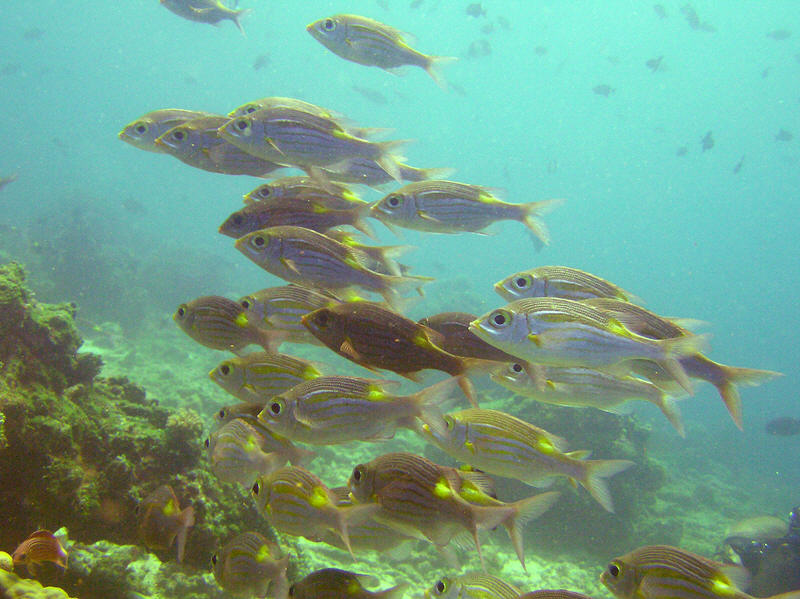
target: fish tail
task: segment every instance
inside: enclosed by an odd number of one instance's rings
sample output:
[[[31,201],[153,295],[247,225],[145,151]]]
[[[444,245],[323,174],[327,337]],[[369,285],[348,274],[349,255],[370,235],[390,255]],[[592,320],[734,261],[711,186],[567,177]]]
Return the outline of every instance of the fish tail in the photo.
[[[404,302],[401,295],[411,290],[420,290],[423,285],[434,280],[433,278],[413,275],[405,276],[379,275],[382,283],[382,288],[380,292],[391,307],[402,312]]]
[[[772,371],[743,368],[720,365],[722,372],[722,380],[714,383],[725,405],[737,427],[743,431],[743,421],[741,399],[737,385],[756,386],[782,375],[782,373]]]
[[[280,346],[287,338],[284,332],[272,330],[265,330],[259,328],[256,333],[257,337],[256,343],[262,347],[266,353],[278,353]]]
[[[695,394],[692,385],[684,369],[678,361],[679,357],[690,356],[701,353],[707,348],[711,336],[707,334],[701,335],[688,335],[655,341],[663,350],[664,356],[661,360],[657,360],[658,364],[666,370],[690,395]]]
[[[400,165],[401,175],[404,181],[410,181],[415,182],[433,179],[439,179],[437,180],[447,179],[455,173],[456,169],[448,167],[420,168],[408,168],[407,165]]]
[[[528,522],[539,517],[551,507],[560,496],[559,492],[550,491],[517,501],[511,504],[514,509],[511,516],[504,523],[513,546],[524,571],[527,572],[525,564],[523,547],[522,530]]]
[[[610,492],[605,479],[609,478],[625,470],[634,465],[634,462],[627,460],[590,460],[585,462],[585,474],[582,480],[578,481],[592,496],[605,509],[609,512],[614,513],[613,503]]]
[[[473,383],[467,376],[462,374],[462,375],[455,377],[460,388],[474,409],[479,407],[477,400]]]
[[[455,388],[458,384],[458,380],[454,376],[424,389],[414,394],[410,397],[414,408],[414,417],[435,428],[437,423],[442,422],[442,406],[452,399]]]
[[[544,222],[540,217],[546,214],[565,201],[562,199],[553,199],[549,200],[528,203],[521,206],[522,216],[522,221],[532,234],[538,250],[550,243],[550,236],[549,231]]]
[[[290,586],[285,573],[286,571],[286,566],[283,566],[279,575],[270,583],[269,588],[271,592],[270,596],[276,599],[287,599],[289,596],[289,590]],[[287,567],[288,565],[288,556],[285,557]]]
[[[348,527],[352,525],[354,526],[363,523],[375,514],[380,508],[379,504],[368,503],[336,508],[336,517],[335,522],[336,528],[336,532],[340,537],[351,556],[355,559],[350,543]]]
[[[252,9],[242,9],[235,12],[231,18],[231,19],[242,34],[242,35],[246,37],[246,35],[241,23],[240,19],[248,14],[252,12]]]
[[[364,218],[369,215],[369,210],[372,204],[365,204],[364,206],[360,206],[354,210],[354,217],[352,225],[353,227],[367,236],[372,239],[378,239],[372,227]]]
[[[316,457],[316,453],[313,451],[298,447],[292,446],[288,456],[289,461],[294,465],[303,467],[307,465]]]
[[[179,563],[181,563],[184,556],[185,546],[188,530],[195,524],[194,515],[194,510],[192,506],[188,506],[179,514],[180,522],[180,526],[177,535],[177,558]]]
[[[458,57],[438,56],[425,56],[425,60],[424,69],[441,89],[447,91],[447,83],[441,73],[441,68],[445,65],[457,61]]]
[[[676,398],[670,396],[663,392],[661,392],[657,398],[652,402],[658,407],[673,426],[681,437],[685,437],[686,435],[681,413],[677,404]]]

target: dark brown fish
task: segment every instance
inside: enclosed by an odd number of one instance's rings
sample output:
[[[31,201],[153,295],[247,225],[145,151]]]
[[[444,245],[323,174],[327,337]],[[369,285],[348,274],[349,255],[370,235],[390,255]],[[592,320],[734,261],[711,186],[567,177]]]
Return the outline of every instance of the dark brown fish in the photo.
[[[402,584],[379,591],[369,591],[364,586],[372,583],[374,577],[334,568],[325,568],[314,572],[293,584],[289,591],[289,596],[293,599],[400,599],[408,585]]]
[[[780,417],[769,421],[766,425],[765,429],[768,434],[778,436],[794,436],[800,434],[800,419],[789,417]]]
[[[660,70],[663,70],[662,64],[664,56],[663,55],[656,58],[653,58],[646,61],[646,66],[654,73]]]
[[[712,131],[709,130],[701,140],[701,145],[703,153],[704,152],[713,148],[715,144],[713,137]]]
[[[181,510],[174,490],[168,485],[162,485],[141,501],[137,508],[139,519],[139,533],[147,549],[169,549],[177,537],[177,556],[179,563],[183,560],[186,538],[188,531],[194,524],[194,512],[193,507],[189,506]]]
[[[518,362],[517,358],[490,345],[472,333],[469,329],[469,324],[476,319],[476,315],[460,312],[447,312],[420,319],[418,323],[440,333],[439,346],[446,351],[457,356],[468,357],[504,362]]]
[[[58,540],[49,530],[43,529],[34,532],[15,549],[12,558],[14,567],[25,566],[30,576],[35,578],[43,563],[52,563],[62,571],[66,569],[68,556]]]
[[[338,354],[370,370],[381,369],[389,370],[413,380],[417,380],[417,372],[428,369],[440,370],[459,378],[459,384],[467,397],[475,405],[474,391],[470,382],[465,375],[471,370],[487,366],[478,360],[453,355],[441,348],[442,336],[437,332],[374,303],[362,301],[355,301],[319,309],[303,317],[302,322],[313,335]]]

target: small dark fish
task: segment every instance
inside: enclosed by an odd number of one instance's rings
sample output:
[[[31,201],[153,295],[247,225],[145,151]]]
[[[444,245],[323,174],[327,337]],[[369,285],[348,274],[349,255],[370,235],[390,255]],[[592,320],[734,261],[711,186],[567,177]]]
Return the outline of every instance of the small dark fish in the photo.
[[[177,556],[180,563],[183,558],[186,538],[188,531],[194,524],[194,508],[189,506],[180,511],[179,503],[174,491],[169,485],[162,485],[141,501],[137,508],[137,512],[140,520],[139,533],[147,549],[168,549],[177,537]]]
[[[133,215],[141,216],[147,214],[147,210],[145,206],[138,200],[132,197],[128,197],[121,202],[122,207],[129,213]]]
[[[26,30],[23,35],[24,38],[30,40],[41,39],[46,31],[38,28],[31,28],[33,29]]]
[[[785,40],[792,36],[790,30],[780,29],[769,31],[766,35],[767,37],[777,41]]]
[[[485,39],[479,39],[471,42],[467,51],[468,58],[474,59],[489,56],[492,51],[491,45],[489,41]]]
[[[779,141],[787,142],[793,140],[793,134],[785,129],[780,129],[780,131],[776,134],[775,139]]]
[[[334,568],[327,568],[313,572],[292,585],[289,591],[289,596],[293,599],[400,599],[408,585],[402,584],[380,591],[369,591],[363,586],[375,583],[374,577]]]
[[[548,51],[547,47],[543,46],[536,46],[534,49],[534,53],[538,56],[542,56],[547,55]]]
[[[68,556],[58,540],[49,530],[42,529],[34,532],[15,549],[12,558],[14,567],[25,566],[29,575],[35,578],[43,563],[52,563],[62,571],[66,569]]]
[[[506,31],[510,31],[511,29],[511,25],[509,20],[502,16],[498,16],[496,19],[497,23],[500,25],[502,29]]]
[[[656,14],[659,18],[663,19],[667,17],[667,13],[665,8],[663,5],[659,4],[654,4],[653,9]]]
[[[794,436],[800,434],[800,419],[789,417],[780,417],[767,422],[765,429],[768,434],[778,436]]]
[[[592,88],[592,90],[595,94],[600,95],[604,97],[608,97],[616,91],[615,89],[610,86],[606,84],[601,84]]]
[[[5,177],[0,177],[0,190],[1,190],[7,185],[17,180],[18,176],[16,173],[14,173]]]
[[[761,74],[761,78],[764,79],[766,79],[769,75],[770,71],[770,67],[766,67],[766,68],[762,70]]]
[[[662,67],[662,63],[664,56],[662,55],[657,58],[653,58],[646,61],[646,66],[654,73],[660,70],[664,70]]]
[[[21,65],[17,63],[10,63],[3,65],[0,69],[0,76],[9,76],[13,75],[17,73],[21,70]]]
[[[689,3],[680,8],[682,14],[683,14],[692,29],[700,29],[700,22],[699,17],[696,11]]]
[[[472,3],[467,6],[465,10],[466,14],[472,17],[476,18],[483,17],[487,16],[487,12],[480,2]]]
[[[685,146],[681,146],[676,149],[676,156],[681,157],[686,156],[688,152],[688,148]]]
[[[734,167],[733,170],[733,174],[737,174],[741,171],[745,157],[744,154]]]
[[[271,64],[271,59],[269,54],[259,54],[254,60],[252,66],[253,70],[257,71],[261,70],[265,68]]]
[[[713,148],[715,144],[711,130],[709,130],[701,140],[701,145],[703,153],[704,152]]]

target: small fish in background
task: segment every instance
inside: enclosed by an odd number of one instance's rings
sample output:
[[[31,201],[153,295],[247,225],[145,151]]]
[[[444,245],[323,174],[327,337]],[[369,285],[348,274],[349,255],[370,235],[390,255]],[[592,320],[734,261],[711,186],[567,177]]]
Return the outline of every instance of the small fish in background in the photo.
[[[356,15],[338,14],[314,22],[308,25],[306,29],[313,37],[332,52],[344,59],[367,66],[374,66],[390,71],[406,65],[418,66],[424,69],[440,87],[445,87],[445,82],[438,73],[438,69],[441,65],[457,60],[457,58],[426,55],[411,48],[406,41],[407,35],[392,27],[372,19]]]
[[[485,17],[487,16],[487,12],[480,2],[471,3],[467,6],[465,10],[466,14],[472,17],[476,18]]]
[[[136,509],[139,519],[139,533],[147,549],[168,550],[177,539],[177,559],[181,563],[184,555],[186,538],[189,530],[194,524],[194,508],[189,506],[181,510],[177,496],[170,485],[162,485],[141,501]]]
[[[0,177],[0,191],[9,184],[17,180],[18,176],[16,173],[12,173],[12,174],[4,177]]]
[[[741,170],[742,169],[745,158],[744,154],[733,168],[733,172],[734,174],[738,174]]]
[[[480,572],[469,572],[457,577],[444,577],[440,579],[429,589],[424,592],[425,599],[516,599],[522,592],[519,588],[497,577]]]
[[[36,578],[45,563],[54,564],[62,573],[67,567],[68,555],[52,532],[42,529],[34,532],[17,547],[12,556],[14,569],[23,565],[31,577]]]
[[[191,21],[209,24],[217,26],[222,20],[231,20],[244,36],[244,31],[241,24],[240,19],[251,11],[251,9],[234,10],[226,6],[219,0],[160,0],[161,5],[179,16]]]
[[[688,150],[687,146],[679,146],[676,150],[675,155],[678,157],[683,157],[687,155],[688,151]]]
[[[661,4],[656,4],[652,6],[655,13],[660,19],[664,19],[667,18],[667,13],[665,7]]]
[[[311,573],[304,578],[294,583],[289,590],[289,596],[294,599],[401,599],[408,585],[404,583],[379,591],[371,591],[365,588],[365,585],[373,585],[379,582],[375,577],[334,568],[325,568]]]
[[[607,98],[611,95],[615,93],[616,90],[607,84],[600,84],[592,88],[592,91],[596,94]]]
[[[539,45],[541,46],[536,46],[534,49],[534,54],[538,56],[545,56],[548,52],[548,51],[547,47],[543,46]]]
[[[496,17],[496,21],[504,31],[510,31],[511,29],[511,25],[510,21],[506,18],[501,15]]]
[[[45,32],[44,30],[37,28],[33,28],[25,31],[23,35],[24,39],[31,40],[37,40],[42,38]]]
[[[245,532],[234,537],[224,545],[212,556],[211,561],[214,577],[218,584],[227,592],[239,595],[266,597],[269,589],[270,596],[276,599],[287,599],[289,584],[286,575],[290,557],[282,551],[278,545],[268,540],[258,532]]]
[[[789,417],[779,417],[768,422],[765,427],[765,431],[769,434],[775,436],[794,436],[800,434],[800,419]]]
[[[388,102],[387,98],[379,91],[353,84],[350,88],[372,103],[380,105],[386,105]]]
[[[766,79],[769,76],[771,68],[769,67],[767,67],[763,69],[761,73],[761,77],[762,79]]]
[[[17,63],[8,63],[0,67],[0,76],[11,76],[17,74],[21,69],[21,65]]]
[[[767,37],[776,41],[782,41],[787,39],[791,37],[791,31],[784,29],[777,29],[771,31],[766,34],[766,38]]]
[[[471,42],[467,51],[467,56],[471,59],[475,59],[485,57],[491,55],[492,51],[491,45],[489,41],[485,39],[478,39]]]
[[[267,67],[271,64],[271,59],[269,54],[263,53],[265,54],[260,54],[253,60],[252,67],[254,71],[258,71],[263,69]]]
[[[701,146],[703,153],[713,148],[715,144],[715,141],[711,130],[709,130],[703,137],[701,140]]]
[[[646,61],[646,65],[653,73],[666,70],[666,67],[662,64],[664,56],[663,55],[656,58],[652,58]]]
[[[784,129],[780,129],[778,133],[775,136],[776,141],[787,142],[791,141],[794,137],[792,133]]]

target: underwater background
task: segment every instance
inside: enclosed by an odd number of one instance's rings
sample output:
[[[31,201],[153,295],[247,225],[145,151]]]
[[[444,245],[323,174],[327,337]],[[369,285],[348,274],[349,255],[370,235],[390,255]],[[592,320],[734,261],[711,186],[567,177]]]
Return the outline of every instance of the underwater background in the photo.
[[[0,191],[0,262],[24,263],[30,288],[41,303],[75,302],[83,349],[103,357],[102,376],[128,377],[167,410],[194,409],[207,432],[215,409],[232,401],[206,375],[224,356],[192,342],[170,320],[178,304],[212,293],[236,299],[257,289],[282,283],[239,255],[217,228],[260,179],[203,172],[163,155],[141,152],[117,139],[120,128],[150,110],[171,107],[227,113],[247,101],[273,95],[299,98],[339,111],[363,126],[392,128],[392,138],[414,140],[403,152],[412,166],[456,168],[452,179],[497,188],[505,200],[517,203],[556,198],[568,200],[546,218],[553,242],[538,254],[519,223],[497,223],[487,235],[433,235],[406,230],[401,238],[375,222],[382,243],[417,246],[403,258],[416,274],[436,277],[408,313],[412,318],[457,309],[481,314],[503,304],[491,285],[514,272],[550,263],[587,270],[634,292],[656,313],[708,321],[714,361],[784,373],[761,387],[743,388],[744,431],[737,430],[712,386],[698,383],[695,396],[680,402],[687,433],[683,440],[651,406],[634,407],[636,424],[648,432],[640,453],[664,469],[658,497],[633,473],[615,479],[612,492],[660,506],[606,514],[590,500],[571,504],[572,523],[559,538],[557,523],[532,522],[526,532],[527,575],[518,568],[509,542],[497,532],[486,542],[489,570],[531,590],[545,584],[610,597],[596,580],[608,558],[646,542],[668,542],[711,556],[732,520],[759,514],[783,516],[800,501],[800,436],[768,436],[764,426],[776,417],[798,417],[800,238],[800,13],[795,2],[691,2],[706,27],[692,28],[683,2],[638,2],[483,1],[484,15],[468,14],[466,1],[267,2],[242,0],[244,36],[228,21],[215,28],[179,19],[152,0],[117,2],[39,0],[6,7],[0,20],[0,176],[16,173],[19,178]],[[414,34],[418,50],[460,59],[442,69],[449,88],[443,92],[418,68],[398,76],[341,60],[305,33],[305,25],[329,14],[349,12],[367,15]],[[405,577],[418,594],[449,567],[430,547],[419,547],[417,559],[386,563],[378,556],[355,563],[343,552],[301,541],[307,565],[335,565],[376,575],[387,585]],[[34,498],[21,502],[46,520],[0,523],[2,549],[10,553],[35,527],[59,528],[71,518],[72,503],[41,511]],[[423,452],[424,442],[406,431],[383,445],[353,444],[359,460],[400,448]],[[319,451],[342,485],[357,458],[333,445]],[[555,427],[576,448],[595,448],[593,426],[608,426],[619,417],[604,415],[577,434]],[[630,538],[620,547],[589,529],[658,530],[670,538]],[[322,349],[302,347],[297,354],[332,364],[338,371],[362,376],[364,372]],[[208,577],[190,534],[187,544],[191,575]],[[135,537],[135,518],[119,515],[119,541]],[[212,580],[182,596],[221,596]],[[478,390],[501,402],[511,395],[487,381]],[[2,483],[5,499],[23,496],[23,485]],[[518,500],[527,487],[510,484],[501,488]],[[362,198],[376,201],[384,193],[359,186]],[[471,549],[462,558],[465,567],[480,568]],[[250,510],[245,495],[230,512]],[[617,434],[610,429],[595,431],[599,439]],[[714,145],[704,150],[703,139],[711,131]],[[171,480],[137,481],[150,488]],[[514,561],[501,573],[490,566]],[[453,462],[435,451],[437,462]]]

